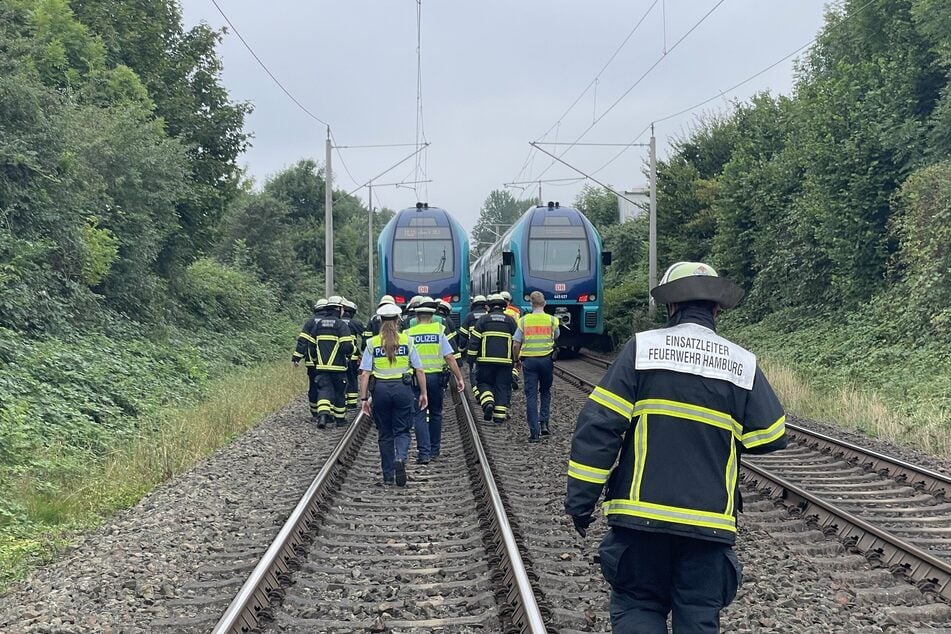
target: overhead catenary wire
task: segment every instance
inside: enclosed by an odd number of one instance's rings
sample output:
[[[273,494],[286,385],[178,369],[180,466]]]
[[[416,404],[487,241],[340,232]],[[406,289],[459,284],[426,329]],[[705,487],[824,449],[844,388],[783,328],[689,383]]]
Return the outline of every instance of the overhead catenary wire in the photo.
[[[615,108],[656,68],[717,10],[726,0],[718,0],[715,5],[704,14],[695,24],[654,61],[648,69],[632,84],[591,124],[563,151],[556,156],[559,160],[563,156]],[[544,175],[552,167],[553,162],[541,172],[540,176]]]
[[[222,17],[252,56],[271,79],[281,90],[301,111],[314,120],[329,128],[330,124],[315,114],[300,102],[284,85],[274,74],[257,54],[235,26],[216,0],[210,0]]]
[[[816,43],[820,36],[818,35],[781,58],[726,89],[718,92],[714,95],[690,106],[664,116],[655,119],[635,136],[632,142],[618,152],[606,162],[592,172],[592,174],[597,174],[612,164],[631,148],[630,147],[636,145],[636,141],[655,124],[667,121],[676,118],[723,97],[776,67]],[[831,26],[830,30],[837,29],[878,0],[868,0],[865,4],[845,16],[838,22]]]
[[[558,118],[536,141],[544,140],[575,107],[593,86],[597,87],[601,76],[631,39],[660,0],[654,0],[648,8],[621,42],[615,49],[593,78]],[[521,168],[513,181],[517,181],[521,178],[535,154],[534,150],[530,148]],[[596,111],[594,116],[596,120]]]

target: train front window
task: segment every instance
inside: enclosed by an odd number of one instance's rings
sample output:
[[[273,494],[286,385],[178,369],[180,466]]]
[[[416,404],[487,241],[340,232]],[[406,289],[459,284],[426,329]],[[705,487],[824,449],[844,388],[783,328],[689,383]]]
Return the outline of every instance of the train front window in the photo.
[[[534,271],[551,273],[574,272],[586,272],[590,270],[590,264],[588,243],[586,238],[535,238],[529,240],[529,268]]]
[[[415,275],[433,273],[450,273],[454,271],[453,243],[451,239],[394,239],[393,268],[395,274],[410,274]]]

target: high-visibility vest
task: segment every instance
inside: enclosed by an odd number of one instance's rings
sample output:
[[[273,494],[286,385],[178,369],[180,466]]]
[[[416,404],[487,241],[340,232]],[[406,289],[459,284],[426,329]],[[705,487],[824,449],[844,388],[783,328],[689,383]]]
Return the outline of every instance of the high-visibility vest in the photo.
[[[542,357],[550,355],[553,351],[555,330],[558,326],[555,317],[546,313],[530,313],[520,318],[519,323],[523,338],[519,357]]]
[[[372,338],[371,343],[373,358],[373,366],[372,375],[379,380],[387,380],[400,379],[410,371],[409,349],[410,343],[409,338],[406,332],[399,333],[398,345],[393,363],[388,359],[382,345],[382,335],[377,335]]]
[[[504,310],[503,312],[514,319],[514,320],[518,320],[519,316],[521,315],[521,311],[518,307],[513,304],[509,304]]]
[[[440,352],[440,338],[444,331],[444,324],[435,322],[427,323],[418,323],[409,329],[408,334],[412,340],[422,363],[424,372],[428,374],[442,372],[444,365],[444,359]]]

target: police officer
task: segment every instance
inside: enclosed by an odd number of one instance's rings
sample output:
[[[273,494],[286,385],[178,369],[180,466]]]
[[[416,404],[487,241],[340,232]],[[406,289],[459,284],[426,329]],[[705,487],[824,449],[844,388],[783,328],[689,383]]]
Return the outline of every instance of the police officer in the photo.
[[[506,302],[506,306],[504,310],[505,314],[507,315],[517,322],[521,315],[521,311],[517,306],[512,303],[512,295],[507,291],[502,291],[500,294]],[[519,368],[515,365],[513,365],[512,372],[512,387],[517,390],[519,386]]]
[[[544,311],[546,303],[543,294],[537,290],[530,294],[532,313],[521,316],[518,320],[518,329],[514,336],[515,357],[520,361],[524,376],[524,389],[530,435],[527,442],[538,443],[541,435],[549,435],[549,424],[551,393],[553,378],[553,354],[555,341],[560,333],[559,320]]]
[[[317,408],[317,386],[316,379],[317,373],[314,367],[314,361],[312,353],[313,338],[310,334],[313,328],[314,321],[319,318],[318,314],[326,307],[327,302],[326,298],[321,298],[313,305],[313,315],[304,322],[296,343],[295,351],[292,355],[292,362],[295,368],[299,366],[300,362],[304,361],[308,379],[308,399],[312,421],[317,422],[319,418]]]
[[[470,331],[469,352],[476,354],[477,379],[479,394],[479,403],[483,410],[484,420],[494,420],[497,424],[506,421],[511,396],[513,356],[513,337],[517,327],[515,321],[503,312],[507,304],[500,294],[492,294],[487,299],[488,313],[479,319]]]
[[[423,297],[416,307],[416,315],[417,323],[409,329],[408,334],[414,345],[422,363],[424,369],[428,399],[428,410],[420,409],[416,415],[415,427],[417,446],[417,463],[426,464],[440,455],[441,439],[444,378],[448,378],[447,369],[454,375],[456,388],[460,393],[465,389],[463,377],[454,356],[454,351],[447,335],[445,324],[434,321],[433,316],[437,309],[437,302],[428,297]]]
[[[316,374],[318,427],[324,429],[333,419],[339,427],[346,426],[346,377],[348,360],[353,351],[353,336],[348,325],[341,319],[342,300],[341,296],[332,296],[318,313],[310,333],[312,340],[311,346]]]
[[[354,410],[359,406],[358,397],[358,374],[359,362],[364,346],[363,340],[364,324],[356,317],[357,305],[344,297],[343,302],[343,320],[347,323],[354,338],[354,345],[353,352],[348,361],[346,399],[346,410]]]
[[[380,333],[372,337],[363,354],[360,366],[360,398],[365,415],[372,415],[377,428],[383,478],[381,485],[395,484],[400,487],[407,485],[406,464],[410,442],[410,430],[414,421],[414,395],[412,385],[412,372],[416,377],[419,387],[418,408],[425,410],[428,404],[426,380],[421,360],[407,333],[399,331],[398,322],[402,312],[398,305],[386,303],[380,306],[376,313],[381,319]],[[371,392],[373,397],[372,408],[367,396]],[[370,388],[371,377],[374,385]]]
[[[364,348],[372,337],[379,334],[382,321],[378,313],[378,312],[370,316],[365,326],[363,334]],[[383,295],[378,303],[377,309],[385,305],[396,305],[395,300],[391,295]]]
[[[476,295],[472,300],[470,306],[470,312],[466,315],[458,331],[458,338],[459,348],[463,353],[469,368],[469,374],[472,385],[477,398],[475,375],[473,370],[475,362],[475,355],[469,354],[469,341],[471,329],[479,318],[487,313],[486,298],[482,295]]]
[[[737,476],[741,453],[767,453],[786,447],[784,411],[752,353],[715,333],[715,318],[719,310],[735,307],[744,291],[703,263],[679,262],[667,269],[659,285],[650,292],[656,301],[667,305],[668,321],[665,328],[636,333],[593,391],[579,416],[570,454],[565,508],[583,538],[604,485],[608,484],[603,510],[610,528],[600,547],[601,568],[612,588],[611,609],[613,629],[619,632],[666,632],[667,615],[672,612],[673,632],[719,632],[719,612],[734,599],[742,573],[733,551],[739,498]]]

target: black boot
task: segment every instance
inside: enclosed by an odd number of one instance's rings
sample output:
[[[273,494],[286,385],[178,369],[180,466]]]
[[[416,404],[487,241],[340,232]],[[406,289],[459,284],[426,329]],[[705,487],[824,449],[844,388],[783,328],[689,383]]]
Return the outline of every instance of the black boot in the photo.
[[[540,431],[541,435],[545,436],[550,435],[549,426],[549,425],[548,421],[541,421],[540,424]]]
[[[485,421],[491,421],[493,416],[494,404],[492,403],[486,403],[483,407],[483,417]]]
[[[320,429],[325,429],[327,425],[329,416],[330,415],[322,414],[318,418],[317,427]]]

